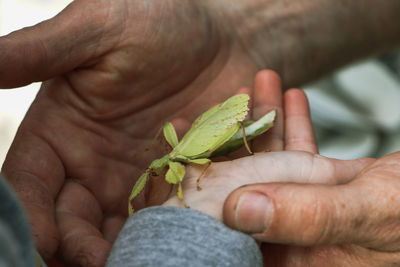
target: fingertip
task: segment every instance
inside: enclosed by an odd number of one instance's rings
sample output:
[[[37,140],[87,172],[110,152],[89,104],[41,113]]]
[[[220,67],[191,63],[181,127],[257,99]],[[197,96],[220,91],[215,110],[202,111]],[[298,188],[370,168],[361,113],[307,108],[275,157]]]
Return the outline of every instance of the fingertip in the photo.
[[[81,236],[70,236],[61,244],[60,249],[60,253],[64,261],[73,265],[86,266],[104,266],[112,247],[111,243],[98,236],[85,236],[79,235]]]
[[[225,201],[223,209],[223,219],[225,224],[234,229],[250,234],[256,234],[268,231],[269,225],[271,224],[274,211],[274,205],[270,198],[265,193],[262,188],[263,184],[257,185],[246,185],[237,189],[230,194]]]
[[[282,86],[280,77],[275,71],[271,70],[261,70],[256,74],[254,82],[255,96],[256,94],[255,101],[254,99],[256,105],[266,104],[273,105],[280,105],[282,98]]]
[[[251,90],[253,90],[249,87],[242,87],[238,89],[235,94],[246,94],[251,95]]]
[[[256,78],[254,79],[267,82],[273,82],[281,84],[281,79],[278,73],[271,69],[263,69],[265,70],[260,70],[258,73],[257,71]]]
[[[309,104],[308,99],[306,95],[303,90],[296,88],[291,88],[284,93],[284,98],[283,102],[285,113],[289,115],[295,113],[295,114],[299,114],[309,116],[310,111],[309,110]]]
[[[274,207],[273,203],[270,198],[266,195],[260,192],[256,191],[244,191],[239,197],[236,204],[234,216],[235,228],[243,232],[250,234],[259,234],[268,231],[269,227],[271,223],[274,211]]]
[[[306,96],[303,90],[299,88],[291,88],[287,90],[286,90],[285,94],[288,94],[296,96],[302,96],[306,97]]]

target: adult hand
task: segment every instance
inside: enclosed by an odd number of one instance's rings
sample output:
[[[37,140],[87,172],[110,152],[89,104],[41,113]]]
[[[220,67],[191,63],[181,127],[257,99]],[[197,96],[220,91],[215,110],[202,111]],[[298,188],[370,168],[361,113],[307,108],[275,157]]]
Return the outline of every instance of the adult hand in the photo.
[[[368,5],[378,5],[385,9],[370,8],[361,0],[356,2],[375,14],[360,9],[355,4],[344,13],[341,3],[327,0],[315,5],[306,4],[310,0],[296,1],[282,5],[280,1],[217,1],[211,0],[197,1],[155,0],[143,1],[77,0],[54,19],[0,38],[0,87],[15,87],[35,81],[47,80],[22,125],[3,166],[3,170],[27,208],[32,224],[37,247],[43,256],[50,257],[62,242],[61,251],[66,259],[85,265],[101,265],[114,238],[126,217],[125,199],[134,180],[156,154],[142,155],[150,136],[154,136],[161,122],[171,117],[182,117],[191,120],[211,104],[229,97],[240,85],[249,84],[257,69],[267,66],[284,72],[286,84],[298,84],[345,62],[383,48],[375,43],[379,40],[384,46],[398,35],[390,19],[382,20],[382,13],[397,18],[395,2],[385,5],[372,2]],[[359,38],[359,24],[348,23],[348,17],[354,17],[362,23],[369,22],[365,35],[375,41],[369,43],[367,38]],[[315,47],[321,47],[320,40],[347,40],[327,49],[326,53],[315,53]],[[298,26],[307,26],[307,43],[298,46],[298,33],[304,35],[304,29]],[[339,21],[354,27],[331,27]],[[287,20],[287,14],[292,14],[301,21]],[[327,24],[320,28],[321,16]],[[354,10],[362,10],[355,16],[351,15]],[[55,223],[56,207],[59,226]],[[373,29],[377,34],[369,34],[368,29]],[[355,49],[348,49],[350,40]],[[303,64],[313,58],[313,64]],[[337,29],[334,33],[325,29]],[[141,156],[132,159],[134,153]]]
[[[400,153],[394,153],[378,160],[357,174],[357,169],[361,170],[371,159],[351,161],[338,161],[317,156],[308,155],[310,163],[293,161],[294,157],[289,155],[282,156],[290,179],[281,179],[279,183],[255,184],[242,187],[231,193],[224,206],[224,220],[230,227],[253,235],[257,240],[265,242],[262,247],[266,266],[394,266],[400,263],[398,224],[399,218],[399,183],[397,178],[400,173],[397,165]],[[315,184],[310,185],[300,184],[308,181]],[[266,182],[265,180],[259,179],[255,182]],[[270,170],[264,170],[269,176]],[[270,182],[279,180],[270,179]],[[296,169],[290,173],[291,168]],[[332,185],[320,185],[326,183]]]
[[[256,117],[272,109],[278,110],[278,115],[274,127],[266,134],[256,138],[253,143],[253,149],[257,151],[267,147],[273,152],[257,153],[253,156],[245,157],[236,160],[213,163],[209,166],[201,182],[202,191],[197,191],[197,179],[206,167],[193,165],[188,168],[187,174],[183,182],[183,193],[185,201],[190,207],[208,214],[222,221],[224,201],[233,190],[248,184],[279,182],[283,182],[331,184],[343,183],[352,179],[365,167],[371,163],[372,159],[362,159],[347,161],[326,158],[317,154],[317,147],[313,133],[307,98],[301,90],[295,89],[288,90],[283,96],[283,102],[279,77],[271,71],[265,71],[258,73],[255,79],[254,97],[257,101],[254,105],[254,111],[258,110]],[[184,204],[177,198],[176,192],[172,192],[169,199],[162,205],[169,206],[181,206]]]
[[[226,223],[232,227],[251,234],[258,240],[281,245],[268,245],[265,249],[266,255],[265,259],[268,266],[397,266],[400,262],[400,211],[399,202],[400,182],[398,178],[400,174],[398,163],[400,159],[400,152],[380,158],[350,181],[339,181],[338,185],[333,186],[280,183],[249,185],[237,190],[230,195],[225,204],[224,214]],[[315,179],[320,180],[322,175]]]
[[[221,221],[224,219],[229,226],[254,235],[260,241],[306,245],[315,245],[309,238],[319,238],[319,234],[327,234],[322,230],[332,227],[332,232],[324,237],[322,245],[331,244],[337,240],[346,240],[346,236],[340,232],[343,221],[328,221],[332,218],[336,218],[338,209],[348,206],[347,217],[357,208],[361,212],[369,212],[357,206],[348,205],[359,201],[352,201],[352,190],[341,191],[345,184],[354,179],[363,169],[374,161],[373,159],[360,159],[348,161],[327,158],[316,154],[317,148],[313,134],[307,100],[303,92],[295,89],[287,91],[284,95],[283,110],[285,115],[278,117],[277,125],[262,142],[268,141],[275,152],[260,153],[250,157],[211,164],[201,182],[202,190],[196,191],[196,180],[202,171],[203,167],[190,167],[183,183],[183,190],[185,201],[190,207],[208,214]],[[381,252],[372,252],[368,254],[368,250],[358,248],[354,245],[347,246],[325,246],[305,247],[270,244],[262,243],[262,249],[266,266],[329,266],[355,266],[360,259],[365,263],[379,262],[376,266],[383,266]],[[264,107],[264,112],[272,108],[281,110],[279,77],[265,72],[257,75],[255,82],[255,97],[263,102],[258,103],[258,108]],[[174,194],[164,205],[182,206],[180,200]],[[345,226],[354,227],[355,222],[361,225],[363,216],[354,221],[345,221]],[[357,232],[358,228],[353,229],[358,238],[363,238],[363,233]],[[284,182],[296,183],[286,188]],[[263,216],[271,211],[275,212],[268,217]],[[236,189],[226,201],[225,207],[224,202],[231,192]],[[338,196],[327,192],[336,191]],[[269,200],[265,198],[264,194],[271,196]],[[334,190],[337,184],[343,184]],[[384,213],[388,216],[396,213]],[[263,99],[262,95],[271,96]],[[326,188],[319,193],[319,188]],[[374,212],[376,216],[383,213]],[[363,255],[369,256],[364,260]],[[368,197],[365,201],[372,201]],[[365,231],[371,230],[367,226]],[[363,172],[373,167],[376,163]]]
[[[233,29],[222,23],[222,13],[210,9],[205,2],[184,0],[151,1],[112,1],[76,0],[54,19],[0,38],[0,86],[10,88],[36,81],[46,80],[20,127],[3,167],[4,173],[23,202],[30,219],[37,249],[47,259],[58,250],[66,262],[88,266],[100,266],[104,263],[111,245],[127,216],[127,201],[130,189],[148,163],[163,151],[163,147],[144,152],[162,123],[173,117],[181,117],[190,121],[211,105],[231,96],[240,86],[251,85],[257,67],[248,53],[244,51]],[[145,206],[145,199],[135,202],[138,208]],[[160,202],[166,193],[159,195]]]

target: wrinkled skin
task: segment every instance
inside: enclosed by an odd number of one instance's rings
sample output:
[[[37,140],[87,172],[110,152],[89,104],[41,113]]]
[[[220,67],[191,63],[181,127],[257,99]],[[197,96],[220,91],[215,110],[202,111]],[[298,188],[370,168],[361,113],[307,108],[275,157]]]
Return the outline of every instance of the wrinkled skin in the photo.
[[[257,68],[248,55],[244,52],[232,33],[213,16],[205,6],[193,1],[104,1],[75,1],[55,18],[31,28],[27,28],[0,39],[1,60],[8,68],[0,71],[0,87],[15,87],[34,81],[46,80],[20,128],[3,166],[3,171],[23,202],[30,218],[37,249],[47,259],[58,250],[66,262],[88,266],[99,266],[103,264],[113,241],[127,217],[127,202],[129,191],[137,178],[151,160],[165,152],[165,146],[158,144],[146,151],[160,126],[165,121],[178,116],[183,123],[176,122],[178,133],[187,128],[187,123],[212,105],[225,99],[242,86],[250,85]],[[156,185],[152,188],[153,196],[136,201],[135,208],[144,207],[145,203],[160,203],[169,191],[169,187]]]
[[[289,151],[262,154],[233,161],[214,164],[203,179],[206,190],[191,194],[195,189],[196,170],[189,174],[183,188],[191,198],[186,200],[191,207],[202,211],[224,222],[231,227],[249,234],[262,243],[262,248],[265,266],[289,267],[312,266],[346,267],[357,266],[400,266],[400,190],[399,171],[400,153],[396,152],[375,160],[370,158],[342,161],[319,156],[317,152],[305,97],[295,90],[288,90],[284,96],[284,121],[285,131],[277,134],[276,139],[282,139],[281,146],[276,146],[274,151],[285,150]],[[176,203],[176,199],[172,198],[165,204]],[[274,85],[268,84],[269,92],[273,90]]]
[[[399,188],[396,169],[398,153],[391,154],[378,160],[373,159],[339,160],[318,156],[305,96],[298,90],[289,90],[284,95],[284,118],[279,118],[286,131],[275,130],[273,152],[256,154],[254,156],[212,164],[207,170],[201,182],[202,191],[196,191],[196,179],[203,170],[200,166],[189,168],[183,184],[186,203],[193,209],[198,210],[226,223],[231,227],[249,234],[260,241],[265,265],[281,267],[314,266],[397,266],[400,261],[398,232],[399,219],[398,194]],[[255,94],[260,95],[260,84],[267,83],[264,88],[269,96],[279,95],[278,83],[273,84],[274,76],[268,80],[260,81],[262,74],[257,74],[255,84]],[[172,194],[165,206],[183,206],[176,195]],[[280,107],[279,98],[272,97],[275,107]],[[271,216],[265,215],[272,210]]]
[[[253,77],[260,65],[284,72],[286,81],[289,72],[303,82],[350,60],[386,48],[376,42],[386,43],[400,36],[392,30],[395,24],[376,8],[369,8],[365,1],[352,1],[356,5],[345,10],[360,10],[357,16],[347,16],[346,11],[337,19],[326,19],[325,14],[311,9],[318,6],[332,18],[340,14],[342,1],[301,1],[300,8],[285,6],[299,1],[280,1],[271,6],[279,16],[270,29],[256,19],[267,16],[261,12],[248,24],[254,31],[263,30],[263,35],[251,36],[240,23],[250,12],[233,6],[231,1],[166,1],[76,0],[56,18],[32,28],[25,29],[0,39],[0,87],[10,88],[36,81],[46,81],[22,124],[3,166],[3,171],[23,202],[30,217],[37,248],[44,257],[50,258],[57,250],[68,263],[89,266],[102,266],[112,243],[126,217],[126,199],[135,180],[151,159],[163,152],[164,148],[158,145],[149,152],[144,152],[163,121],[176,117],[182,118],[175,123],[179,132],[187,128],[187,123],[211,105],[224,100],[242,86],[251,86]],[[385,205],[392,196],[395,204],[398,187],[385,180],[398,176],[395,167],[397,153],[378,161],[361,182],[354,183],[352,195],[375,196],[371,201],[366,198],[362,205],[366,225],[380,225],[380,221],[366,215],[371,207],[374,211],[384,207],[389,222],[396,218],[398,209],[393,205],[394,212]],[[339,262],[328,261],[334,266],[343,266],[347,259],[359,258],[360,252],[374,256],[379,243],[357,247],[350,245],[344,258],[340,245],[332,249],[293,250],[284,260],[293,265],[299,257],[311,265],[334,258]],[[169,188],[155,183],[145,199],[136,202],[137,208],[162,201]],[[359,40],[359,24],[349,24],[349,17],[360,19],[361,26],[370,21],[377,33],[391,33],[390,38],[366,32]],[[276,131],[268,137],[271,141],[261,142],[261,149],[282,146],[282,138]],[[320,53],[315,50],[327,36],[336,40],[346,40]],[[289,25],[309,25],[309,34],[319,29],[319,33],[303,38],[304,44],[298,45],[298,34],[304,35],[304,29],[293,29]],[[396,265],[396,253],[385,253],[384,259],[376,264]],[[392,11],[397,19],[396,1],[389,1],[384,5],[369,1]],[[261,10],[274,1],[252,1],[253,8]],[[261,46],[267,48],[262,55],[252,47],[255,41]],[[278,43],[273,42],[285,28],[289,43],[282,37]],[[377,240],[385,240],[387,232],[375,231]],[[286,20],[286,10],[301,21]],[[268,237],[262,240],[272,242],[292,242]],[[276,63],[288,54],[293,56],[284,60],[283,67]],[[296,11],[311,10],[301,17]],[[234,193],[231,203],[235,204],[235,197],[243,188]],[[306,244],[321,245],[317,239]],[[369,183],[371,177],[377,177],[376,183]],[[376,229],[366,227],[365,233]],[[303,54],[298,48],[308,48]],[[279,51],[283,43],[287,48]],[[334,27],[331,23],[343,23]],[[344,49],[349,45],[356,49]],[[293,223],[293,229],[301,227]],[[319,21],[326,22],[320,27]]]
[[[301,266],[327,266],[331,267],[346,266],[398,266],[400,262],[399,213],[399,193],[400,188],[398,166],[399,152],[380,158],[352,177],[342,180],[344,176],[331,185],[310,185],[294,183],[290,180],[285,183],[269,183],[248,185],[234,191],[225,202],[224,213],[225,223],[234,228],[250,234],[258,240],[265,242],[264,251],[265,265],[270,266],[296,267]],[[326,168],[319,173],[314,169],[311,173],[321,183],[330,168]],[[265,196],[270,200],[265,202]],[[267,211],[273,212],[267,216]]]

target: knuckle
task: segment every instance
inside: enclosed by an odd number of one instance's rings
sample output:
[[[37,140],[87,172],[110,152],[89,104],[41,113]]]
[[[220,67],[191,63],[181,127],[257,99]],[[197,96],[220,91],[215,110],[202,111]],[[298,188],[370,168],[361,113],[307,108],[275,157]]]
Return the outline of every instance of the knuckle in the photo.
[[[313,160],[311,172],[310,177],[310,181],[318,181],[318,183],[331,184],[337,184],[336,175],[335,175],[337,171],[334,162],[327,158],[323,156],[316,154],[314,155],[313,156]]]

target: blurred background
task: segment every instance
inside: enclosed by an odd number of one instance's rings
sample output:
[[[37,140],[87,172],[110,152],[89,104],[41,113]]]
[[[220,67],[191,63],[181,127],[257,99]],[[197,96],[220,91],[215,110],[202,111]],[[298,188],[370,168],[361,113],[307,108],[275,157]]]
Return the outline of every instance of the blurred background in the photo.
[[[346,159],[369,156],[381,156],[400,149],[400,52],[394,52],[349,66],[321,80],[303,87],[309,97],[312,114],[321,154],[335,158]],[[65,7],[72,0],[0,0],[0,36],[5,35],[15,30],[38,23],[55,15]],[[25,87],[11,90],[0,90],[0,167],[20,123],[39,89],[40,83],[35,83]]]

